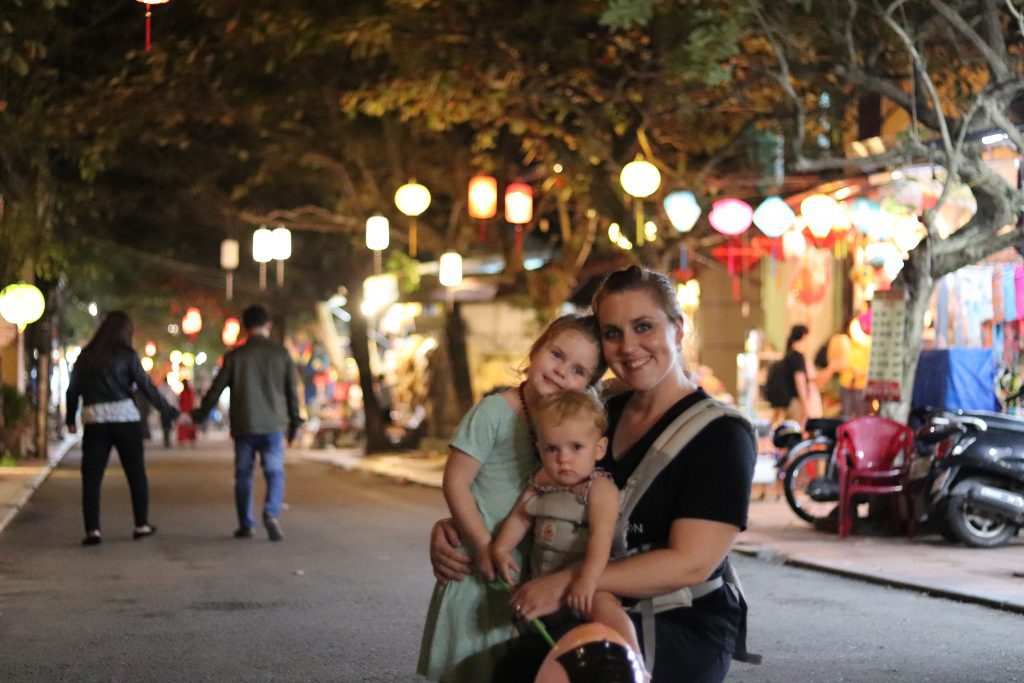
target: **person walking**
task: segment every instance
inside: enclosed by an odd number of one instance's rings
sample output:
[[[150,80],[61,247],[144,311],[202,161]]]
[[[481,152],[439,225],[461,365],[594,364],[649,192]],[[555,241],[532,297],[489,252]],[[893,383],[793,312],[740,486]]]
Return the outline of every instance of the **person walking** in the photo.
[[[195,407],[195,401],[196,395],[190,383],[187,379],[183,379],[181,392],[178,395],[179,408],[181,412],[190,415]],[[177,427],[177,438],[180,445],[190,444],[192,448],[196,448],[197,429],[196,424],[191,422],[180,422]]]
[[[272,323],[270,313],[263,305],[252,305],[243,312],[243,323],[248,335],[247,342],[227,353],[223,359],[223,365],[197,410],[191,415],[197,426],[206,420],[225,388],[231,388],[229,418],[235,451],[235,499],[239,526],[233,535],[237,538],[251,538],[255,524],[252,513],[252,482],[256,455],[259,454],[267,489],[263,510],[263,522],[271,542],[283,540],[280,518],[285,486],[284,457],[285,440],[290,444],[303,420],[300,415],[296,387],[296,370],[289,354],[284,346],[269,339]]]
[[[116,448],[129,485],[134,519],[133,538],[137,540],[155,533],[156,527],[148,523],[148,484],[144,463],[143,431],[140,412],[133,397],[136,390],[142,392],[167,420],[173,421],[179,413],[159,394],[142,367],[139,356],[132,348],[133,324],[129,316],[122,311],[111,311],[106,316],[91,340],[82,351],[72,371],[66,396],[66,425],[71,433],[77,432],[76,413],[81,399],[84,430],[82,445],[82,504],[86,535],[82,545],[99,545],[102,541],[99,510],[101,485],[111,449]]]
[[[165,375],[164,382],[158,387],[158,391],[168,404],[179,409],[178,402],[178,396],[170,385],[170,375]],[[172,444],[172,433],[174,430],[174,421],[167,418],[162,412],[161,417],[161,426],[163,434],[163,442],[165,448],[171,448]]]

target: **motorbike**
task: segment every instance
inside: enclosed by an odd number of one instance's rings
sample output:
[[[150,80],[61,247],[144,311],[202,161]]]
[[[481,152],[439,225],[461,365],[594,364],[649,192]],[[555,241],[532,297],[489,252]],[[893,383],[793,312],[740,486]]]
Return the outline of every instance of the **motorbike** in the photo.
[[[1017,534],[1024,523],[1024,420],[1003,414],[980,411],[954,411],[936,410],[930,412],[915,433],[915,457],[911,464],[909,480],[919,496],[914,508],[922,508],[918,519],[935,527],[947,541],[963,543],[971,547],[993,548],[1004,545]]]
[[[836,419],[820,418],[807,420],[806,430],[801,429],[798,423],[790,421],[782,422],[773,433],[773,444],[782,451],[778,468],[787,502],[795,514],[811,524],[826,521],[838,502],[838,482],[835,470],[834,454],[836,442],[836,430],[844,421]]]

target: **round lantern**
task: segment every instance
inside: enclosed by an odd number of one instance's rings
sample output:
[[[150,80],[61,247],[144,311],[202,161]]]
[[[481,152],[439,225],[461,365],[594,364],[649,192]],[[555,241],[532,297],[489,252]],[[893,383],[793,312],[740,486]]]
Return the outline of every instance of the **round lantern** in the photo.
[[[157,349],[155,342],[151,341],[147,341],[144,346],[144,355],[148,357],[152,357],[156,355]]]
[[[400,186],[396,192],[394,198],[396,206],[401,212],[407,216],[413,217],[421,215],[429,206],[431,201],[431,195],[428,189],[424,185],[413,182]]]
[[[40,290],[33,285],[25,283],[15,283],[4,288],[0,293],[0,317],[15,325],[22,330],[29,324],[34,322],[41,318],[45,310],[45,298]]]
[[[782,234],[783,252],[785,258],[801,258],[806,252],[807,246],[805,237],[801,229],[791,229]]]
[[[202,318],[200,310],[195,307],[189,307],[182,319],[181,328],[182,332],[187,335],[196,335],[202,330]]]
[[[637,198],[648,197],[658,189],[661,183],[661,174],[653,164],[638,157],[637,159],[625,165],[620,174],[620,182],[624,190],[630,195]]]
[[[858,197],[851,202],[850,207],[850,214],[851,220],[855,228],[862,234],[867,235],[873,226],[880,219],[881,206],[876,202],[870,199],[862,197]]]
[[[828,236],[834,226],[838,221],[840,209],[838,202],[830,196],[822,194],[814,194],[807,197],[801,202],[800,210],[805,219],[807,227],[815,238],[822,239]]]
[[[508,223],[522,225],[529,223],[533,216],[533,194],[532,187],[524,183],[512,183],[506,188],[505,197],[505,218]]]
[[[691,231],[702,212],[693,192],[687,191],[676,191],[669,194],[663,202],[664,209],[671,223],[677,232],[684,233]]]
[[[709,221],[715,230],[727,236],[735,236],[743,233],[751,226],[753,211],[749,204],[737,198],[725,198],[714,202],[709,217]]]
[[[458,286],[463,280],[462,258],[460,254],[453,252],[446,252],[441,255],[439,262],[439,281],[441,285],[448,287]]]
[[[753,213],[752,219],[754,224],[768,237],[777,238],[783,235],[795,222],[795,213],[779,196],[772,196],[764,200]]]
[[[368,218],[366,222],[366,230],[365,239],[367,248],[376,251],[381,251],[387,249],[389,245],[389,222],[387,218],[381,215],[376,215]]]
[[[471,217],[483,220],[492,218],[496,215],[497,207],[497,180],[491,176],[478,175],[469,180],[468,195],[468,209]]]
[[[238,339],[241,329],[240,321],[236,318],[230,317],[225,320],[222,332],[222,342],[227,346],[234,346]]]

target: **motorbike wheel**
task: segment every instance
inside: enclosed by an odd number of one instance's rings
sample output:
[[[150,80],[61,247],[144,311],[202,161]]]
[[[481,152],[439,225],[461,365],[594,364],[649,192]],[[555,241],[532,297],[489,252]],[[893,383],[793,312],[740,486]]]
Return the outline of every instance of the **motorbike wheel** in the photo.
[[[1002,546],[1017,534],[1018,527],[1004,519],[980,513],[967,502],[967,493],[973,486],[984,482],[969,478],[957,483],[948,499],[946,513],[946,527],[955,538],[969,546],[989,548]]]
[[[832,450],[814,450],[799,456],[787,467],[784,480],[784,490],[787,501],[794,513],[808,523],[815,524],[825,521],[837,505],[836,501],[821,502],[813,500],[808,493],[807,488],[815,478],[835,475],[830,468],[832,464]]]

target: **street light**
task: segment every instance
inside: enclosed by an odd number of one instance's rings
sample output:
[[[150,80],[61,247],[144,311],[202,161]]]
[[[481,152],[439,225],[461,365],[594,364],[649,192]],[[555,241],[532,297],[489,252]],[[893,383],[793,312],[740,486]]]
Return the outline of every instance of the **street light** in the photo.
[[[284,279],[284,261],[291,256],[292,250],[291,231],[282,225],[275,229],[271,233],[272,237],[273,247],[272,255],[274,260],[277,261],[277,287],[283,287]]]
[[[409,253],[411,257],[415,258],[417,254],[417,218],[429,207],[431,200],[429,189],[413,180],[397,189],[394,197],[395,203],[400,212],[411,218],[409,232]]]
[[[651,195],[661,186],[661,174],[654,165],[637,155],[636,159],[624,166],[620,174],[620,183],[626,193],[633,197],[634,209],[636,224],[637,246],[641,246],[644,242],[644,216],[642,199]]]
[[[229,302],[233,296],[233,271],[236,270],[239,264],[239,241],[232,239],[226,239],[221,242],[220,257],[220,264],[222,269],[226,271],[226,298]]]
[[[381,215],[375,215],[368,218],[366,222],[366,233],[365,240],[367,248],[374,250],[374,265],[376,273],[380,273],[382,268],[381,261],[382,259],[381,252],[389,247],[390,235],[389,222],[387,218]]]
[[[260,290],[265,290],[266,286],[266,264],[274,258],[274,239],[272,231],[263,226],[253,232],[253,260],[259,263],[259,286]]]

